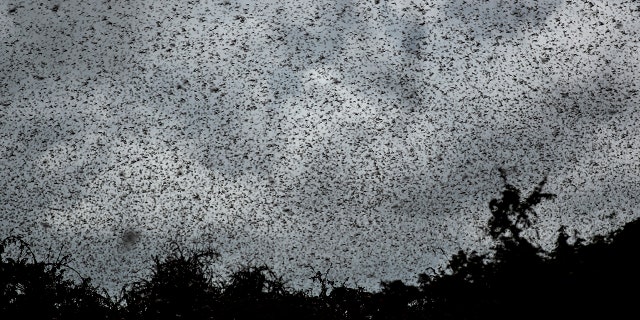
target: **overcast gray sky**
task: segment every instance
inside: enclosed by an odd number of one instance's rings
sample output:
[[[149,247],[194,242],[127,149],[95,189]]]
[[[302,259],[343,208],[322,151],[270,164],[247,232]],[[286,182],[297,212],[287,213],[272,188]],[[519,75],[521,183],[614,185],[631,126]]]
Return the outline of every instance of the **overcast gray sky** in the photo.
[[[411,282],[429,267],[440,266],[458,249],[486,250],[491,244],[483,230],[490,213],[486,204],[503,189],[498,168],[505,168],[510,182],[527,192],[548,174],[547,190],[559,197],[539,206],[540,245],[550,245],[561,223],[580,231],[584,237],[605,232],[639,216],[638,40],[640,27],[638,3],[627,1],[339,1],[0,1],[0,235],[23,234],[41,250],[52,246],[74,254],[76,265],[102,285],[120,286],[150,264],[143,262],[171,239],[187,243],[210,243],[222,252],[221,269],[242,262],[268,263],[300,285],[311,275],[310,268],[333,268],[330,276],[374,288],[379,280],[401,279]]]

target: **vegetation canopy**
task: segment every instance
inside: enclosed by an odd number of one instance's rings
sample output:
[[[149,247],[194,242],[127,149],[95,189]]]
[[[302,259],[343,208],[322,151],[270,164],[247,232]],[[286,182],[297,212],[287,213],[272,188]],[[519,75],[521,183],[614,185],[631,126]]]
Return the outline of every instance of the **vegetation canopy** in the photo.
[[[503,171],[504,189],[499,199],[489,201],[491,215],[487,223],[487,233],[495,242],[493,253],[483,255],[473,252],[460,251],[451,257],[446,268],[418,275],[418,286],[408,285],[398,280],[381,282],[379,291],[370,292],[360,288],[351,288],[327,278],[328,272],[315,271],[310,279],[319,286],[317,295],[290,288],[283,278],[264,265],[245,265],[226,278],[213,274],[210,268],[219,256],[214,249],[185,251],[177,245],[164,257],[154,257],[151,276],[123,287],[120,297],[111,297],[91,283],[91,279],[79,276],[68,264],[70,256],[48,257],[46,262],[37,260],[27,243],[20,236],[9,236],[0,242],[0,319],[320,319],[537,319],[545,317],[619,318],[633,313],[637,296],[633,292],[640,284],[636,254],[640,236],[640,220],[633,221],[609,235],[596,237],[588,241],[574,234],[572,243],[566,225],[559,228],[555,248],[547,253],[526,237],[527,231],[535,231],[537,215],[533,208],[545,199],[553,199],[555,195],[542,192],[547,179],[542,180],[529,195],[523,197],[518,189],[506,181]],[[68,273],[76,274],[75,280]]]

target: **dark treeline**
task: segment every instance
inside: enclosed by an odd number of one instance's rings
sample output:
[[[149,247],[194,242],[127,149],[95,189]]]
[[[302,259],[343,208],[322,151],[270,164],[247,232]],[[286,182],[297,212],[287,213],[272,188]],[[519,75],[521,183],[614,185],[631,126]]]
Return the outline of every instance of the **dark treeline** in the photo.
[[[266,266],[245,266],[223,280],[207,271],[218,255],[214,250],[184,251],[177,247],[164,258],[155,257],[151,277],[126,286],[119,297],[113,298],[92,284],[90,279],[71,280],[67,257],[38,261],[22,238],[11,236],[4,239],[0,245],[0,319],[414,319],[518,319],[567,318],[626,318],[633,314],[639,295],[636,290],[640,287],[639,264],[636,254],[640,238],[640,220],[636,220],[605,236],[598,236],[588,241],[568,232],[566,226],[559,229],[555,248],[550,252],[543,250],[526,236],[526,231],[535,230],[535,205],[555,195],[543,193],[544,179],[526,198],[506,180],[501,199],[494,199],[488,204],[492,214],[487,224],[487,233],[496,243],[490,254],[461,251],[451,257],[447,268],[418,275],[418,286],[408,285],[400,281],[381,282],[380,290],[375,292],[338,285],[319,272],[312,277],[321,293],[315,295],[288,287],[283,279]]]

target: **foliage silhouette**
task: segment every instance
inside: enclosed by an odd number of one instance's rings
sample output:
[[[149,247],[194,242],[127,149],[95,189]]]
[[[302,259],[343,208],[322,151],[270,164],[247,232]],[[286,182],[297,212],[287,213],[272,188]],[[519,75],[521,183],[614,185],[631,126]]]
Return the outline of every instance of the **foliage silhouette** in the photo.
[[[497,250],[506,249],[512,246],[527,246],[531,244],[521,236],[523,229],[530,228],[537,218],[537,214],[533,207],[545,199],[551,199],[557,196],[549,193],[543,193],[542,190],[547,181],[546,177],[537,185],[529,196],[523,200],[519,190],[508,182],[504,171],[500,170],[501,176],[504,182],[505,189],[502,193],[502,199],[492,199],[489,203],[489,207],[492,215],[488,222],[489,233],[492,238],[501,242],[502,248],[498,246]]]
[[[361,288],[351,288],[329,279],[326,272],[315,272],[310,278],[319,288],[317,295],[287,287],[285,280],[266,266],[243,266],[223,280],[209,270],[219,255],[213,250],[182,251],[176,244],[165,258],[154,257],[151,278],[137,281],[124,288],[119,299],[113,299],[92,285],[90,279],[80,277],[79,283],[68,278],[68,255],[45,263],[36,260],[27,243],[19,237],[9,237],[0,242],[0,318],[59,319],[360,319],[534,319],[545,317],[588,318],[620,318],[635,311],[637,296],[634,292],[640,285],[640,263],[636,260],[640,238],[640,220],[633,221],[616,231],[587,241],[575,233],[571,236],[565,225],[559,228],[555,248],[550,252],[543,251],[531,238],[537,217],[534,207],[544,199],[552,199],[555,195],[542,192],[546,179],[542,180],[527,197],[523,197],[518,189],[508,183],[502,171],[505,184],[500,198],[489,201],[491,215],[487,223],[487,235],[496,242],[490,254],[460,251],[451,257],[446,268],[418,275],[418,286],[408,285],[398,280],[381,282],[379,292],[369,292]]]
[[[284,280],[276,275],[268,266],[245,266],[231,275],[231,280],[222,287],[222,295],[218,298],[221,308],[218,314],[219,319],[279,319],[298,318],[321,319],[313,300],[308,297],[303,293],[287,288]]]
[[[186,255],[176,245],[173,251],[162,261],[158,256],[154,257],[154,266],[151,280],[143,280],[133,283],[125,292],[122,299],[126,306],[126,315],[128,319],[173,319],[177,318],[192,319],[210,319],[214,308],[213,303],[219,292],[212,285],[211,275],[206,272],[208,263],[213,259],[217,258],[218,254],[212,250],[204,250]]]
[[[61,257],[52,262],[41,262],[37,260],[28,243],[18,236],[10,236],[0,241],[0,318],[5,319],[114,319],[118,317],[119,310],[116,304],[105,294],[100,294],[98,289],[92,285],[90,278],[82,278],[79,283],[69,280],[65,273],[72,268],[67,267],[70,257],[66,256]]]

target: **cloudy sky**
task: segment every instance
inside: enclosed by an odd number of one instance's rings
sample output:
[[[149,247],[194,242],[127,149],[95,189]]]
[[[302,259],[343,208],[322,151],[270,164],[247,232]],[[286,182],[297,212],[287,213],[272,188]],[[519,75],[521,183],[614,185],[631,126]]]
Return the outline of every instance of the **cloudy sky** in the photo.
[[[498,168],[505,168],[509,181],[527,193],[548,174],[547,190],[559,196],[539,206],[538,243],[548,247],[562,223],[586,237],[607,232],[638,216],[640,211],[639,60],[640,5],[634,1],[487,0],[483,1],[369,0],[353,1],[119,0],[0,1],[0,235],[22,234],[42,253],[49,248],[74,255],[74,265],[100,285],[115,288],[146,272],[151,258],[172,240],[187,244],[210,245],[221,252],[220,270],[233,270],[238,263],[266,263],[288,276],[292,284],[304,286],[314,270],[331,270],[329,277],[376,289],[379,280],[399,279],[414,283],[417,274],[441,265],[458,249],[487,250],[491,245],[483,228],[490,214],[487,203],[503,189]]]

